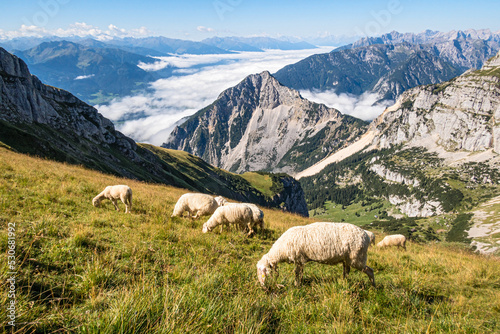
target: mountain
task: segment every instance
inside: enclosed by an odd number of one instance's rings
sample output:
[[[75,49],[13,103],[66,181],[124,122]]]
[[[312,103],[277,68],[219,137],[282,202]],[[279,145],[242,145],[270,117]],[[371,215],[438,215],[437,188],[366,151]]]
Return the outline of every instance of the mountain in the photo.
[[[202,158],[211,164],[235,172],[254,170],[280,171],[290,173],[311,165],[320,160],[328,154],[346,145],[358,137],[368,127],[366,122],[342,114],[338,111],[321,104],[314,103],[302,98],[298,92],[281,85],[268,71],[258,74],[250,75],[237,85],[222,92],[212,104],[199,111],[184,123],[173,130],[168,140],[162,146],[186,151]]]
[[[370,127],[376,134],[373,144],[381,148],[385,148],[399,144],[425,146],[433,150],[444,150],[448,152],[474,152],[490,150],[496,153],[500,153],[500,101],[499,93],[500,87],[500,52],[479,70],[471,70],[456,78],[444,83],[419,87],[406,91],[398,100],[395,106],[387,110],[374,121]]]
[[[267,37],[236,37],[215,37],[203,40],[202,42],[206,44],[215,46],[226,50],[235,51],[252,51],[261,52],[266,49],[291,50],[314,49],[316,46],[303,41],[295,42],[275,39]]]
[[[48,84],[57,87],[73,92],[77,97],[87,102],[95,104],[108,101],[117,96],[127,95],[137,91],[146,89],[148,83],[156,79],[158,74],[153,74],[138,67],[138,63],[152,63],[156,59],[135,54],[115,48],[92,48],[68,41],[57,41],[53,42],[46,42],[26,51],[19,51],[13,52],[28,64],[35,75]],[[163,70],[162,75],[168,75],[172,68]]]
[[[107,41],[107,43],[121,48],[125,47],[144,48],[167,54],[226,54],[231,52],[217,47],[200,42],[168,38],[166,37],[159,36],[157,37],[133,38],[114,39]]]
[[[461,74],[471,68],[480,68],[484,61],[496,54],[500,48],[500,34],[495,34],[484,31],[469,31],[448,33],[428,32],[418,35],[393,32],[376,38],[366,38],[352,44],[338,48],[327,54],[313,55],[297,63],[289,65],[273,74],[281,83],[294,89],[307,90],[333,91],[337,94],[344,93],[360,95],[366,92],[378,93],[382,99],[393,100],[406,89],[422,85],[442,82]]]
[[[471,29],[464,31],[457,31],[443,32],[427,30],[419,34],[409,33],[401,33],[394,31],[378,37],[369,37],[363,38],[354,43],[338,48],[337,50],[362,47],[375,44],[393,44],[407,43],[425,45],[434,48],[441,57],[446,60],[465,69],[476,68],[481,68],[484,62],[496,54],[500,48],[500,31],[494,33],[487,29],[483,30],[475,30]]]
[[[69,92],[43,84],[37,77],[31,75],[26,64],[19,58],[0,48],[0,142],[16,151],[83,166],[123,177],[157,183],[168,184],[192,190],[222,195],[237,200],[256,203],[267,206],[280,206],[285,210],[307,215],[302,189],[294,179],[287,175],[262,175],[269,189],[262,192],[241,176],[211,166],[200,159],[186,153],[166,150],[148,145],[138,145],[131,139],[116,131],[111,121],[105,118],[92,107],[77,98]]]
[[[377,92],[382,99],[393,99],[406,89],[420,85],[444,81],[462,73],[461,69],[446,61],[439,58],[434,51],[421,46],[405,43],[394,45],[374,45],[315,55],[308,57],[297,63],[286,66],[274,74],[281,83],[292,88],[300,90],[330,90],[337,94],[344,93],[360,95],[366,92]]]

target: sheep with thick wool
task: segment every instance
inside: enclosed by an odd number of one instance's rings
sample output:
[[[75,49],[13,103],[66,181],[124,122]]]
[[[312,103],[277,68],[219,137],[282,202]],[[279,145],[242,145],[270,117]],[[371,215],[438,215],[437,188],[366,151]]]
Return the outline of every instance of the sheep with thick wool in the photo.
[[[346,279],[351,266],[367,274],[373,286],[375,286],[373,270],[366,265],[368,248],[370,243],[370,239],[363,229],[349,223],[338,223],[320,222],[302,226],[296,226],[289,229],[275,242],[267,254],[265,254],[257,264],[258,280],[264,288],[266,277],[271,274],[271,270],[277,270],[277,265],[282,262],[295,263],[295,285],[301,285],[304,264],[311,261],[332,265],[343,263],[343,275]]]
[[[187,211],[190,218],[196,219],[200,217],[205,215],[209,215],[213,214],[215,210],[220,206],[214,197],[210,195],[201,193],[186,193],[181,196],[177,202],[172,213],[171,217],[181,216]]]
[[[370,231],[365,230],[365,233],[369,236],[370,240],[370,244],[375,245],[375,242],[376,238],[374,233]]]
[[[397,235],[388,235],[377,244],[377,247],[381,248],[384,247],[395,246],[400,247],[406,250],[406,238],[405,236],[400,234],[395,234]]]
[[[222,204],[225,206],[229,205],[242,204],[247,205],[252,210],[252,214],[253,220],[252,227],[258,226],[261,231],[264,227],[264,212],[256,205],[252,203],[231,203],[226,201]]]
[[[226,225],[233,224],[243,228],[247,227],[249,236],[254,233],[252,228],[253,218],[253,213],[251,209],[248,205],[234,203],[236,204],[218,207],[208,221],[204,223],[202,233],[206,233],[212,230],[216,227],[220,225]]]
[[[100,202],[104,199],[109,199],[113,204],[116,210],[119,211],[119,208],[117,204],[117,200],[120,199],[124,203],[126,208],[124,213],[130,213],[132,206],[132,192],[131,188],[126,185],[116,185],[112,186],[108,186],[99,194],[93,198],[92,202],[93,206],[98,207],[100,206]]]

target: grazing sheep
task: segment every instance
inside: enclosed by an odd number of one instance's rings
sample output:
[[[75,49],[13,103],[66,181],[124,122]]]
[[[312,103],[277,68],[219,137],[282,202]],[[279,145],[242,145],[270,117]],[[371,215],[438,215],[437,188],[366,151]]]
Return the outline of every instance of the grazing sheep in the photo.
[[[99,207],[100,203],[102,199],[109,199],[113,204],[116,210],[119,211],[119,208],[117,204],[117,200],[120,199],[124,203],[126,208],[125,213],[130,213],[132,206],[132,192],[131,188],[125,185],[115,185],[113,186],[108,186],[99,194],[93,198],[92,203],[94,207]]]
[[[252,203],[231,203],[226,201],[222,204],[225,206],[229,205],[242,204],[249,206],[252,211],[253,215],[253,227],[258,226],[261,231],[263,230],[264,226],[264,212],[256,205]]]
[[[220,196],[214,198],[216,201],[218,205],[218,206],[222,206],[226,204],[227,203],[228,203],[226,199],[224,197]]]
[[[405,236],[400,234],[395,234],[397,235],[389,235],[387,236],[381,241],[377,244],[377,247],[381,247],[394,246],[401,247],[406,250],[406,245],[405,247],[406,242],[406,238]]]
[[[373,232],[365,230],[365,233],[369,236],[370,240],[370,244],[375,245],[375,234]]]
[[[252,211],[248,205],[236,203],[232,205],[222,206],[216,209],[212,216],[210,218],[203,226],[203,233],[206,233],[214,229],[216,226],[234,224],[244,228],[245,226],[248,227],[248,236],[254,233],[252,227],[253,219],[253,215]]]
[[[215,210],[220,206],[215,199],[211,195],[200,193],[186,193],[181,196],[177,202],[172,213],[171,217],[182,216],[185,211],[188,211],[189,217],[195,219],[200,217],[200,216],[213,214]]]
[[[260,284],[265,287],[265,278],[271,274],[271,269],[277,270],[277,265],[281,262],[295,263],[295,285],[301,285],[304,264],[310,261],[331,265],[343,263],[343,277],[347,277],[351,266],[367,274],[373,286],[375,286],[373,270],[366,265],[367,255],[370,239],[363,229],[349,223],[333,223],[322,222],[301,226],[296,226],[289,229],[275,242],[268,253],[264,255],[257,264],[257,273]]]

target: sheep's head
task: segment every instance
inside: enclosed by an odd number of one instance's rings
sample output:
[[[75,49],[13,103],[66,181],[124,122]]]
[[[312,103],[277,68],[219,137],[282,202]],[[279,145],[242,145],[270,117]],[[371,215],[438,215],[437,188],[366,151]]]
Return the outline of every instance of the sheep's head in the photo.
[[[100,203],[100,198],[96,197],[92,200],[92,203],[94,207],[99,207]]]
[[[227,203],[228,203],[226,199],[224,197],[220,196],[216,197],[215,198],[216,203],[217,201],[218,206],[223,206]]]
[[[204,225],[203,223],[203,227],[202,232],[204,233],[206,233],[212,230],[207,226],[206,222]]]
[[[265,281],[267,277],[271,274],[271,270],[272,268],[269,263],[265,254],[262,259],[257,263],[257,271],[258,279],[262,287],[265,287]]]

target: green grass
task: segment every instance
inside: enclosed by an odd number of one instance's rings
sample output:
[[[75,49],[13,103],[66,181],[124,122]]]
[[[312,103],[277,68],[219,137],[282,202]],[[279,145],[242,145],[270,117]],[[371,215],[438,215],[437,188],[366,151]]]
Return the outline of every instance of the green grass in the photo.
[[[293,287],[293,265],[280,264],[280,275],[272,279],[271,290],[265,291],[258,286],[255,264],[269,249],[274,241],[289,227],[315,221],[276,210],[264,209],[267,230],[249,239],[236,230],[225,230],[221,233],[202,234],[201,227],[206,218],[195,221],[170,217],[175,202],[186,190],[113,177],[79,167],[28,157],[0,148],[0,273],[3,291],[7,292],[7,268],[8,224],[15,223],[17,272],[16,281],[17,328],[7,327],[6,307],[0,307],[0,315],[4,332],[25,333],[359,333],[498,333],[500,329],[500,267],[498,258],[477,255],[454,243],[408,244],[408,251],[370,248],[368,263],[374,270],[377,287],[372,288],[365,274],[353,270],[347,280],[342,280],[342,267],[312,263],[305,266],[303,287]],[[132,214],[124,214],[123,203],[118,203],[122,211],[116,212],[108,200],[99,209],[91,206],[91,199],[107,185],[127,183],[134,191]],[[6,293],[1,293],[0,304],[5,306],[9,300]]]
[[[240,175],[258,190],[265,195],[272,198],[275,194],[272,190],[273,182],[271,176],[266,174],[262,174],[254,172],[247,172]]]
[[[316,219],[325,221],[338,222],[348,222],[360,226],[368,225],[373,222],[381,219],[382,212],[392,207],[389,202],[385,201],[376,202],[368,205],[363,206],[361,200],[360,202],[356,202],[348,206],[345,206],[327,201],[322,209],[320,208],[309,211],[309,214]]]

